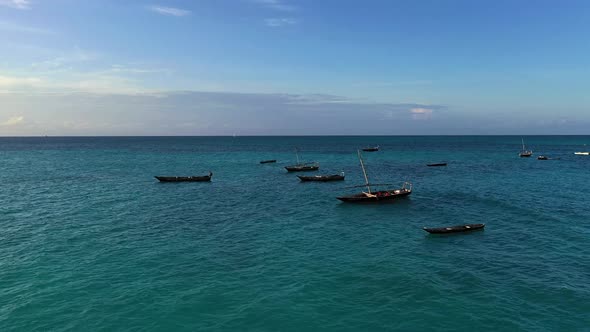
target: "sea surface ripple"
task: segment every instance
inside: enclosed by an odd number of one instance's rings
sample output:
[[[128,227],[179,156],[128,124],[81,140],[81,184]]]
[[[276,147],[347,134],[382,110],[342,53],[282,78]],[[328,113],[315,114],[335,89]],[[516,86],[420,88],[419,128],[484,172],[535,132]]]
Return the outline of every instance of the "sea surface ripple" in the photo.
[[[508,136],[372,137],[222,137],[0,138],[0,331],[385,331],[590,331],[590,157],[572,155],[590,144],[589,136],[536,136],[524,138],[532,149],[560,160],[539,161],[534,158],[518,158],[521,137]],[[346,205],[334,197],[357,190],[343,188],[364,183],[355,150],[368,145],[381,145],[381,151],[364,155],[372,182],[401,184],[407,178],[415,184],[413,196],[389,205]],[[294,162],[294,147],[299,147],[301,159],[320,161],[322,174],[346,172],[344,183],[302,183],[282,167]],[[486,222],[485,231],[449,236],[429,236],[421,227]],[[202,175],[211,170],[214,174],[212,183],[157,183],[153,175]],[[445,161],[449,167],[429,168],[424,164]],[[278,164],[257,164],[263,159],[278,159]]]

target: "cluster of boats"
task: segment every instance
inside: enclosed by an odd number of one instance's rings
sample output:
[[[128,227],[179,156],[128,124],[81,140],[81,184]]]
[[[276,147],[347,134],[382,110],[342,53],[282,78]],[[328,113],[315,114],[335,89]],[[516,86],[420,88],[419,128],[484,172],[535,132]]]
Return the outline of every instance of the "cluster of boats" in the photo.
[[[369,182],[361,152],[359,149],[357,152],[365,181],[365,184],[349,188],[355,188],[362,187],[367,189],[357,194],[335,197],[340,201],[353,203],[372,202],[378,202],[391,201],[397,198],[404,197],[410,195],[412,191],[412,183],[405,181],[401,188],[397,188],[382,190],[373,190],[377,186],[389,185],[387,184],[372,184]],[[297,164],[284,167],[289,172],[295,172],[314,171],[319,170],[319,163],[315,162],[309,162],[305,163],[300,161],[297,148],[295,151]],[[297,177],[303,182],[308,182],[312,181],[319,182],[342,181],[345,179],[344,171],[339,174],[304,176],[298,175]],[[364,151],[374,152],[379,150],[379,146],[361,149]],[[259,162],[262,164],[276,162],[276,160],[267,160]]]
[[[525,144],[523,138],[522,141],[522,149],[519,153],[520,158],[527,158],[533,156],[533,151],[531,150],[526,149]],[[544,155],[540,155],[536,158],[539,160],[544,160],[561,159],[559,158],[551,158]],[[590,152],[574,152],[574,155],[580,155],[589,156]]]
[[[407,181],[399,188],[394,188],[382,190],[373,189],[378,186],[384,186],[390,184],[370,184],[360,149],[357,152],[365,181],[364,185],[355,186],[349,188],[357,188],[361,187],[366,189],[357,194],[340,196],[336,197],[339,201],[353,203],[393,201],[395,199],[407,196],[412,193],[412,183]],[[161,182],[210,182],[214,173],[210,172],[204,176],[155,176],[155,178]],[[316,162],[301,162],[299,156],[297,148],[295,152],[297,163],[293,165],[285,166],[286,172],[296,172],[315,171],[319,170],[320,165]],[[341,181],[345,179],[344,171],[339,174],[321,175],[306,176],[298,175],[298,178],[303,182],[322,182]],[[363,151],[374,152],[379,150],[379,146],[362,148]],[[260,161],[260,164],[264,164],[277,163],[276,159]],[[446,166],[446,164],[432,164],[428,166]]]
[[[336,197],[339,201],[350,203],[370,203],[389,202],[400,198],[409,196],[412,192],[412,182],[405,181],[401,187],[382,190],[375,190],[374,188],[380,186],[385,186],[391,184],[373,184],[369,181],[361,151],[368,152],[374,152],[379,151],[379,146],[361,148],[357,152],[365,183],[361,185],[350,187],[348,188],[365,188],[359,193],[348,195],[344,195]],[[482,223],[478,224],[469,224],[435,228],[423,227],[425,231],[432,234],[441,234],[469,232],[484,229],[485,224]],[[214,173],[210,172],[208,175],[200,176],[154,176],[161,182],[210,182]],[[319,170],[320,166],[318,162],[300,162],[298,150],[295,150],[297,163],[293,165],[285,166],[286,172],[300,172],[315,171]],[[320,182],[343,181],[345,177],[344,171],[339,174],[305,176],[301,175],[296,176],[303,182]],[[525,158],[533,156],[533,151],[527,149],[522,138],[522,149],[518,156]],[[433,163],[426,166],[431,167],[436,167],[447,166],[447,163]],[[264,164],[277,163],[276,159],[260,161],[260,164]],[[540,154],[536,159],[543,160],[555,159]],[[582,155],[589,156],[590,152],[575,152],[574,155]]]

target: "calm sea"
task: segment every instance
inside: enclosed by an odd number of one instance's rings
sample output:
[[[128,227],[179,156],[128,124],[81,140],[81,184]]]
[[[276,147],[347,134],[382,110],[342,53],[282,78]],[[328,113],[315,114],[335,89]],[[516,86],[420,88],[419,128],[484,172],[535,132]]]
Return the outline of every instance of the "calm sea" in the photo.
[[[572,152],[590,150],[590,136],[531,136],[524,139],[536,155],[531,159],[518,158],[521,137],[500,136],[436,137],[373,137],[242,137],[0,138],[0,331],[387,331],[588,331],[590,327],[590,157],[576,156]],[[382,151],[363,154],[371,182],[400,184],[407,178],[415,184],[411,197],[386,205],[347,205],[334,197],[360,190],[344,188],[364,183],[355,149],[378,144]],[[303,160],[321,162],[320,174],[346,173],[346,181],[333,183],[302,183],[282,166],[294,163],[296,146]],[[429,236],[421,227],[486,222],[485,231],[449,236]],[[202,175],[214,172],[212,183],[157,183],[153,175]],[[446,169],[425,167],[430,162],[448,162]],[[560,160],[538,161],[535,157],[541,153]],[[263,159],[278,159],[278,164],[259,165]]]

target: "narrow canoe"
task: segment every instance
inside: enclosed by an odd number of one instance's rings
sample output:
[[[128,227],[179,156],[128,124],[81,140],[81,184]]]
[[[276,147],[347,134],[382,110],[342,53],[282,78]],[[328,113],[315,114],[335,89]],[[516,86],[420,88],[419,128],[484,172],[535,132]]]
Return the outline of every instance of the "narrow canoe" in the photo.
[[[260,161],[260,164],[272,163],[276,163],[276,160],[263,160],[265,161]]]
[[[159,180],[161,182],[206,182],[211,181],[211,180],[213,173],[210,172],[210,174],[205,176],[155,176],[155,178]]]
[[[336,174],[334,175],[326,175],[306,176],[302,176],[298,175],[298,178],[303,182],[315,181],[319,182],[338,181],[344,180],[345,177],[342,175]]]
[[[428,167],[432,167],[447,166],[447,163],[435,163],[431,164],[427,164]]]
[[[445,234],[450,233],[467,232],[471,231],[480,230],[484,228],[486,224],[480,223],[482,224],[471,224],[451,226],[450,227],[430,228],[424,227],[423,229],[429,233],[434,234]]]

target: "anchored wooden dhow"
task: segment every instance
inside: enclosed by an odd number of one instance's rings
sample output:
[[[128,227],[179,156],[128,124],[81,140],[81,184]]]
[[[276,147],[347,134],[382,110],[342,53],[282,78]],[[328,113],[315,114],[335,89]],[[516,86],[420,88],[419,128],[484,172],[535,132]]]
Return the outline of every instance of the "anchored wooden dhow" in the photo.
[[[522,149],[520,153],[519,154],[520,157],[531,157],[533,154],[532,150],[526,150],[524,142],[523,138],[522,140],[521,138],[522,142]]]
[[[374,202],[380,202],[391,201],[395,199],[407,196],[412,193],[412,184],[406,181],[401,188],[384,190],[377,191],[373,191],[371,187],[373,186],[390,185],[388,184],[370,184],[368,178],[362,157],[360,150],[357,152],[366,184],[355,187],[366,187],[367,191],[352,195],[336,197],[343,202],[355,203]]]
[[[299,150],[295,149],[296,158],[297,160],[297,164],[289,166],[286,166],[285,169],[289,172],[310,171],[314,171],[319,169],[319,163],[315,162],[302,163],[299,158],[298,151]]]

